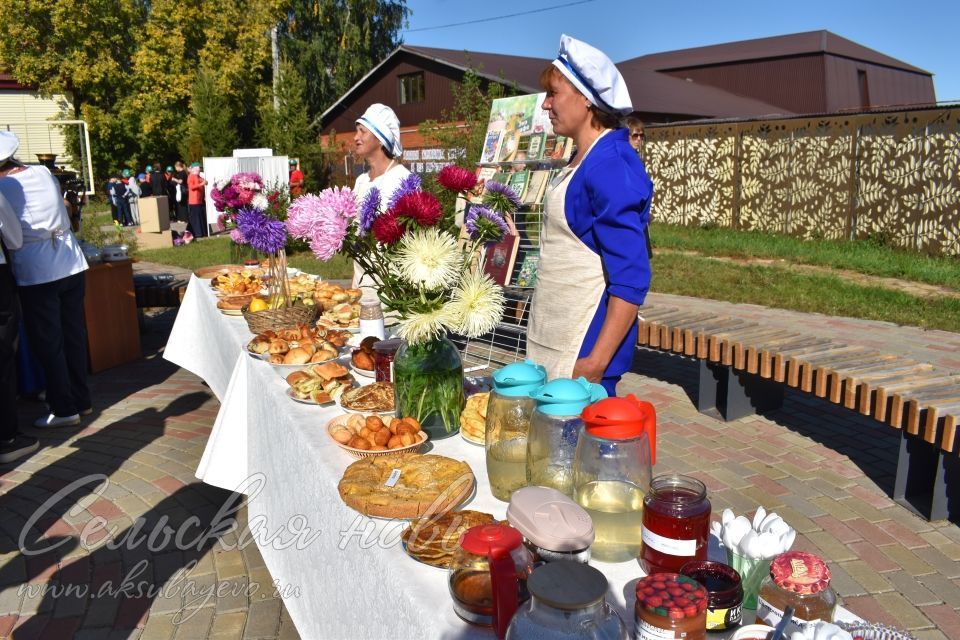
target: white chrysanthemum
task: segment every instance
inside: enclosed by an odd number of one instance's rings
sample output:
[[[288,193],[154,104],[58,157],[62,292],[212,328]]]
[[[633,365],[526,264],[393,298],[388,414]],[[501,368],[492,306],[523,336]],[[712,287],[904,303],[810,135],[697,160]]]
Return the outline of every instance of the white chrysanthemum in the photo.
[[[440,337],[446,331],[446,326],[450,321],[450,314],[444,307],[438,310],[412,314],[399,323],[398,332],[399,337],[411,344],[419,344]]]
[[[451,316],[450,320],[458,333],[468,337],[475,338],[493,330],[501,319],[504,311],[505,299],[502,288],[487,275],[476,270],[465,275],[462,283],[453,291],[451,300],[446,309]]]
[[[424,286],[428,290],[444,289],[452,287],[459,276],[462,265],[462,255],[453,236],[445,233],[441,233],[435,228],[428,228],[405,235],[401,241],[397,254],[399,270],[405,279],[412,283]]]
[[[257,193],[253,195],[250,205],[265,212],[269,208],[270,204],[267,196],[262,193]]]

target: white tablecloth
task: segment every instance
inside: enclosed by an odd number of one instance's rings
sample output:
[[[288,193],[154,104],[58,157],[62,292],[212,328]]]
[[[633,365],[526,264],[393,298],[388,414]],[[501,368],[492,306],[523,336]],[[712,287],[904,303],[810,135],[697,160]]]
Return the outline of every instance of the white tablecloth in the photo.
[[[327,436],[324,425],[340,411],[337,407],[323,408],[296,403],[285,396],[286,383],[268,364],[243,354],[242,346],[251,338],[244,321],[217,313],[208,282],[192,278],[170,341],[182,340],[175,350],[169,347],[165,357],[199,375],[218,376],[208,382],[223,404],[196,475],[206,482],[233,490],[240,489],[248,495],[249,537],[255,540],[301,636],[306,639],[351,638],[492,638],[492,632],[464,624],[453,612],[445,571],[419,563],[406,555],[398,539],[407,522],[366,518],[343,504],[336,488],[345,468],[354,461]],[[431,443],[431,452],[467,461],[477,478],[477,492],[467,507],[504,518],[507,504],[492,497],[487,479],[483,447],[475,446],[456,436]],[[617,609],[630,630],[633,626],[633,584],[643,573],[636,562],[613,564],[593,562],[609,579],[608,601]]]

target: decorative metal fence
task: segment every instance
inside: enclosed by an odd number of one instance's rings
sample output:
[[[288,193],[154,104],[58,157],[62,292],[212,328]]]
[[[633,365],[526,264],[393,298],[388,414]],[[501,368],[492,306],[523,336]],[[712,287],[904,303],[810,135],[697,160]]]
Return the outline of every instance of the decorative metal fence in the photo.
[[[874,236],[898,247],[934,254],[960,255],[960,108],[934,108],[908,111],[890,111],[820,117],[677,125],[647,126],[644,159],[655,184],[653,220],[684,225],[715,225],[736,229],[776,232],[804,238],[863,239]]]

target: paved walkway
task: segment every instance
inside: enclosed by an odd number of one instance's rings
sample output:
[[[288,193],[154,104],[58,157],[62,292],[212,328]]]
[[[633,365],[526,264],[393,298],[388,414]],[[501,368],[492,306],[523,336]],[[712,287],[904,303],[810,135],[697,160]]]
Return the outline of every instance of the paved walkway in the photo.
[[[29,638],[297,638],[254,544],[237,549],[237,534],[216,521],[216,511],[232,501],[229,493],[201,484],[192,476],[219,405],[201,380],[161,359],[159,351],[172,323],[173,311],[146,318],[145,360],[93,376],[97,412],[80,427],[41,432],[42,450],[17,465],[0,468],[0,637]],[[714,510],[752,511],[758,503],[779,513],[801,532],[795,546],[827,557],[844,604],[864,617],[910,629],[921,639],[960,638],[960,526],[925,522],[889,500],[898,443],[894,430],[817,399],[788,389],[782,410],[725,424],[697,413],[690,398],[696,394],[696,364],[689,359],[643,350],[620,388],[654,402],[659,413],[658,472],[681,471],[701,477],[708,485]],[[718,313],[761,317],[834,337],[855,336],[953,370],[960,370],[960,335],[900,328],[883,323],[841,319],[654,294],[652,304],[694,305]],[[211,535],[188,550],[163,534],[163,517],[171,532],[183,529],[182,539],[192,541],[202,529]],[[20,415],[25,424],[44,411],[40,403],[22,402]],[[25,521],[58,491],[61,497],[30,527]],[[95,491],[99,477],[77,487],[71,483],[101,473],[109,480]],[[243,510],[236,516],[242,533]],[[53,589],[74,586],[68,594]],[[128,592],[137,585],[143,594]]]

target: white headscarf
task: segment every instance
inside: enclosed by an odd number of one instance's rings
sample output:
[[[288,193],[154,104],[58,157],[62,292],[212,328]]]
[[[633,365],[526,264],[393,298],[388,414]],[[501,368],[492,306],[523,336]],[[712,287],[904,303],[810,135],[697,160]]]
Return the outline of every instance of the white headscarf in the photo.
[[[13,157],[19,147],[20,141],[15,133],[8,131],[0,131],[0,163],[3,163]]]
[[[361,117],[355,122],[361,124],[374,134],[384,147],[391,151],[391,155],[396,158],[400,156],[403,150],[400,140],[399,121],[393,110],[386,105],[375,103],[370,106]]]
[[[633,109],[627,86],[617,67],[604,53],[588,44],[564,34],[561,37],[558,58],[552,62],[562,74],[594,105],[605,112],[623,115],[630,113]]]

